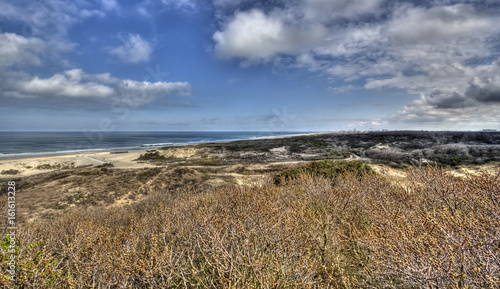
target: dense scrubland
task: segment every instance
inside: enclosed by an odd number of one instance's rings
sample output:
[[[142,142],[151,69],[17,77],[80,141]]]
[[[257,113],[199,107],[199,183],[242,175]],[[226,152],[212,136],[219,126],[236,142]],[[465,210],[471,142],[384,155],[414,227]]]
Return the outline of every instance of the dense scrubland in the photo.
[[[99,208],[72,210],[61,216],[24,224],[18,229],[16,254],[18,275],[17,286],[21,288],[170,288],[184,287],[245,288],[498,288],[500,284],[500,176],[484,173],[457,177],[436,166],[414,166],[406,169],[407,178],[403,181],[392,181],[372,171],[369,166],[359,161],[324,161],[302,165],[274,174],[267,174],[262,182],[247,186],[227,185],[213,187],[185,186],[157,191],[136,203],[111,209]],[[6,284],[6,245],[10,240],[5,236],[2,245],[2,284]],[[2,198],[1,208],[6,208],[6,199]]]
[[[309,161],[327,159],[342,159],[352,156],[399,168],[418,163],[433,163],[452,167],[469,164],[480,165],[493,161],[500,161],[500,132],[440,132],[418,131],[393,131],[389,132],[347,133],[332,133],[273,139],[266,139],[225,143],[206,144],[201,146],[208,149],[214,153],[222,154],[226,163],[237,162],[266,162],[273,159],[278,160],[284,159]],[[242,157],[241,152],[253,152],[246,155]],[[276,151],[277,147],[284,149]]]

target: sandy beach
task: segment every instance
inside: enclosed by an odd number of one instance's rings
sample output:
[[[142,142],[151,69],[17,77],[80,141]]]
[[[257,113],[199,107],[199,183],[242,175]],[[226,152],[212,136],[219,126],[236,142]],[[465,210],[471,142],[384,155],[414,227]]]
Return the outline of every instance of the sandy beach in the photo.
[[[14,177],[18,177],[35,175],[40,173],[53,171],[63,169],[68,169],[89,167],[102,165],[106,163],[112,164],[116,168],[142,168],[155,166],[150,164],[142,162],[134,162],[140,155],[146,153],[149,149],[132,149],[134,150],[108,151],[81,153],[58,155],[36,156],[32,157],[5,159],[0,159],[0,173],[13,170],[19,172],[14,174],[1,174],[4,176],[10,175]]]

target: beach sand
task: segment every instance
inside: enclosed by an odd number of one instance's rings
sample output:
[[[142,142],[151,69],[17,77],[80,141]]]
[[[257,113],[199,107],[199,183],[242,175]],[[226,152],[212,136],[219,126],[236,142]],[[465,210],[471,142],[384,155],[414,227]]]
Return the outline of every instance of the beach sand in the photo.
[[[14,177],[19,177],[35,175],[41,173],[64,169],[68,169],[90,167],[102,165],[106,163],[110,163],[116,168],[141,168],[154,167],[154,165],[142,162],[134,162],[140,155],[146,153],[148,149],[136,149],[134,150],[93,152],[72,154],[56,155],[41,156],[7,159],[0,159],[0,171],[3,177],[11,176]],[[7,171],[18,171],[18,173],[12,174],[4,173]]]

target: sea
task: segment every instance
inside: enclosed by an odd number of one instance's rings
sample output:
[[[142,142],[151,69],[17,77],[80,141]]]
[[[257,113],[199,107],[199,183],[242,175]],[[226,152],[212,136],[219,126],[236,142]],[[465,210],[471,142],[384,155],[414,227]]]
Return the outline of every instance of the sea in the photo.
[[[177,131],[155,132],[121,132],[82,131],[80,132],[0,132],[0,159],[63,154],[104,151],[162,147],[169,146],[178,146],[201,143],[221,142],[225,141],[242,140],[288,136],[305,134],[310,132],[280,132],[260,131],[256,132],[248,131]]]

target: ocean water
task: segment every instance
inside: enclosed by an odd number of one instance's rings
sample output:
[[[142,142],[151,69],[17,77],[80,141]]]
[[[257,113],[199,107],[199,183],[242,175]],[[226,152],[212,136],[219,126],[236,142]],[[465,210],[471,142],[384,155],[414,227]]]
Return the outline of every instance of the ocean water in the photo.
[[[303,134],[308,132],[254,132],[242,131],[228,132],[223,132],[0,132],[0,158],[9,158],[33,156],[61,154],[96,151],[162,147],[165,146],[176,146],[189,144],[215,142],[285,136]]]

